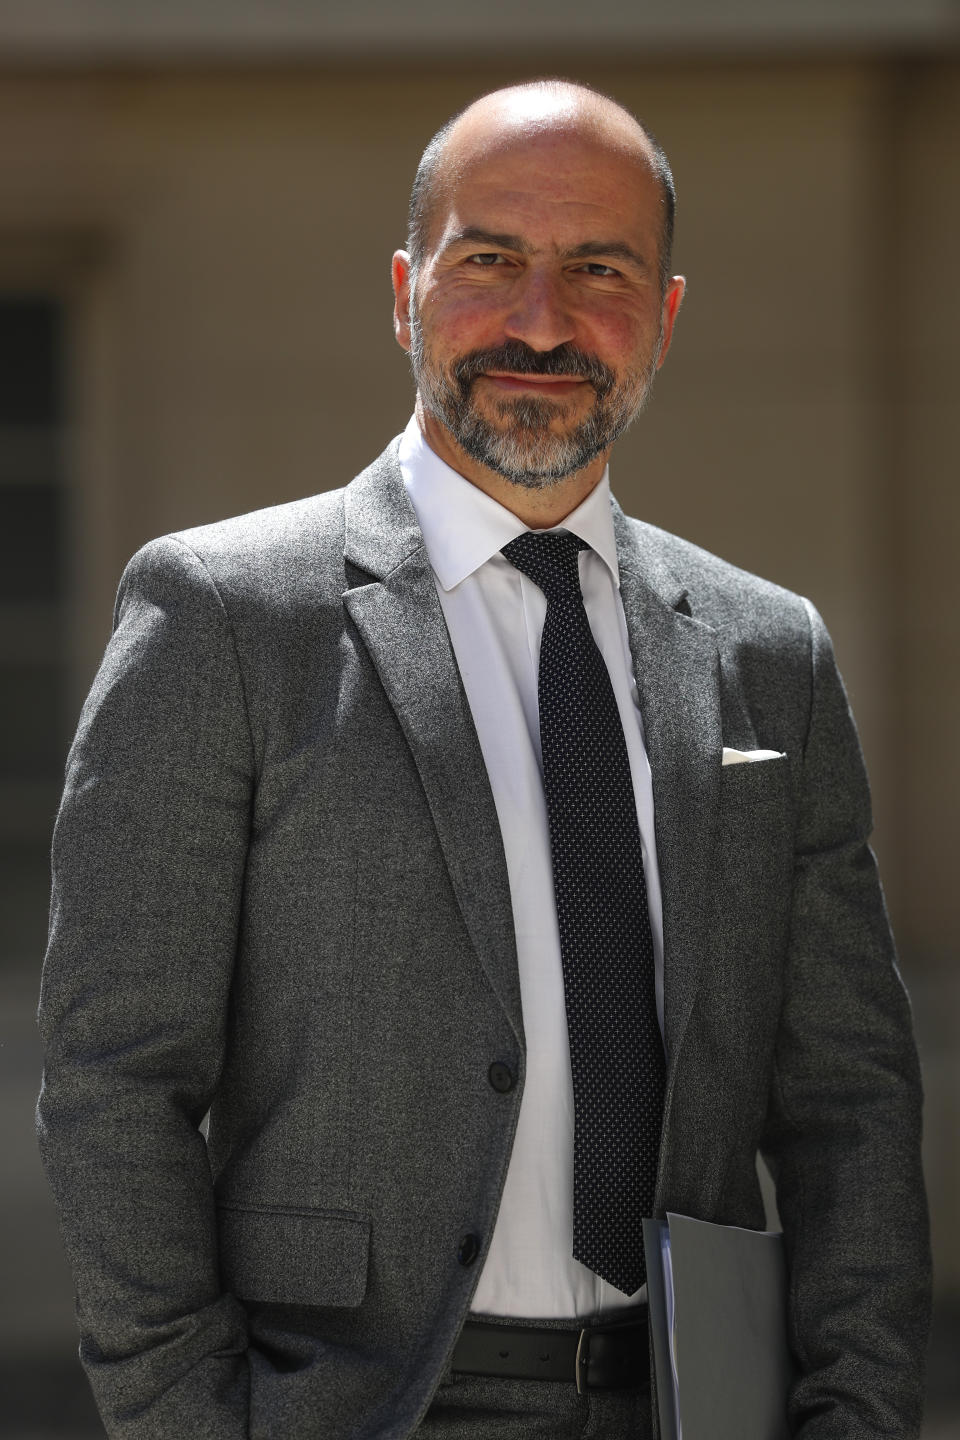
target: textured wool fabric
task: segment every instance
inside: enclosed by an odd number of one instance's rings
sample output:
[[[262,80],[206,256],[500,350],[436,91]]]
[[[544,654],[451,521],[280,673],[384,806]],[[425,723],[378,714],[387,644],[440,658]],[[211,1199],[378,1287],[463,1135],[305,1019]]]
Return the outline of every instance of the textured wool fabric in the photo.
[[[418,1440],[649,1440],[652,1433],[650,1390],[638,1391],[596,1391],[579,1396],[573,1383],[517,1380],[459,1374],[440,1387],[429,1410],[415,1433]]]
[[[505,546],[502,553],[542,589],[548,601],[540,649],[538,692],[544,782],[549,822],[575,1104],[573,1256],[626,1294],[636,1293],[646,1278],[641,1221],[652,1212],[663,1111],[664,1057],[656,1010],[654,959],[639,831],[628,757],[616,701],[606,666],[592,635],[580,588],[577,557],[586,544],[573,534],[526,532]]]
[[[184,533],[146,546],[124,574],[114,634],[72,747],[54,847],[55,883],[41,1010],[46,1065],[39,1134],[78,1288],[82,1354],[111,1440],[406,1440],[429,1409],[467,1315],[504,1184],[525,1073],[523,1021],[509,890],[496,811],[423,543],[392,448],[344,490]],[[788,1400],[791,1431],[807,1440],[907,1440],[918,1433],[929,1303],[929,1251],[920,1163],[920,1072],[868,840],[871,814],[858,744],[824,625],[805,601],[614,510],[621,589],[654,785],[665,933],[667,1094],[655,1208],[761,1229],[765,1220],[754,1159],[759,1145],[775,1172],[791,1277],[788,1323],[799,1374]],[[721,767],[722,747],[783,751],[783,759]],[[493,1061],[510,1066],[518,1085],[501,1094],[488,1079]]]

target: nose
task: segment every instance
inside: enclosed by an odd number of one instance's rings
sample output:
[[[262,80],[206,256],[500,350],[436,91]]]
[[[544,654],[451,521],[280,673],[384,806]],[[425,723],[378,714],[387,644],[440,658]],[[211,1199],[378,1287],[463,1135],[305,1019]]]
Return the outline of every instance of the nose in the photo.
[[[575,327],[562,291],[563,282],[561,278],[531,269],[514,289],[513,300],[505,325],[508,338],[525,341],[535,351],[546,352],[574,339]]]

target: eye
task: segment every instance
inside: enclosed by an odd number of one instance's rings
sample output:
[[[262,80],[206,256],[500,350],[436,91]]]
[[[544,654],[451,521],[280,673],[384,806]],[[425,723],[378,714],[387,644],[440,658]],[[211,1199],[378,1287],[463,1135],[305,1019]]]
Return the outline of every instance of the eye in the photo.
[[[482,252],[468,257],[468,262],[483,268],[490,268],[496,265],[506,263],[503,256],[496,252]]]
[[[610,266],[600,262],[585,262],[580,268],[590,275],[602,278],[610,278],[619,276],[620,272]]]

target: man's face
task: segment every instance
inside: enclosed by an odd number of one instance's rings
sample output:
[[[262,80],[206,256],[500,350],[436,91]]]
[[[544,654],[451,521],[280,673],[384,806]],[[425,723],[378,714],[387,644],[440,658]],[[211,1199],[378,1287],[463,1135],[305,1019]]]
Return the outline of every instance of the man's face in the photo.
[[[437,199],[427,253],[412,292],[398,288],[398,316],[404,302],[409,306],[407,340],[422,408],[473,461],[515,483],[540,488],[582,469],[606,452],[642,407],[666,348],[679,295],[675,281],[661,297],[657,268],[662,213],[659,185],[646,166],[593,140],[570,134],[543,134],[470,157],[453,185]]]

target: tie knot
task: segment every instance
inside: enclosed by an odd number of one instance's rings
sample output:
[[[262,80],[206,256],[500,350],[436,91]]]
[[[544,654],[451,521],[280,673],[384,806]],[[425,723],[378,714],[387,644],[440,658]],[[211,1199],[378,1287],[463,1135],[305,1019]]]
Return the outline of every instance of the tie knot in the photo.
[[[549,599],[572,593],[580,596],[578,555],[580,551],[589,548],[585,541],[568,532],[528,532],[522,534],[502,548],[502,554],[517,568],[531,579]]]

